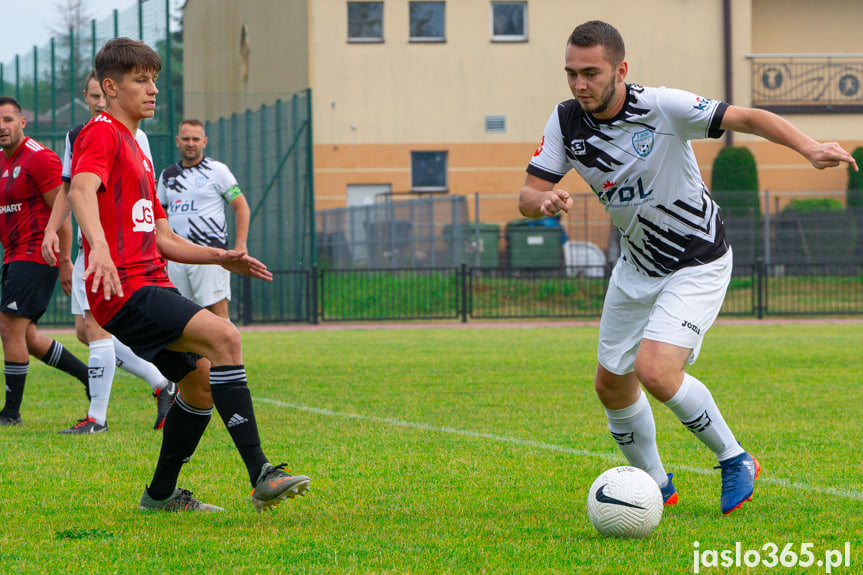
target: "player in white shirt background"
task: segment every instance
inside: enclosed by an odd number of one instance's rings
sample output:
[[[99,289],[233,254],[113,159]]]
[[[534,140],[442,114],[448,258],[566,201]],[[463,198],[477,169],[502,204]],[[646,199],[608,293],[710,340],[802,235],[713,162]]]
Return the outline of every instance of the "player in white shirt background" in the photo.
[[[71,311],[75,318],[76,337],[89,348],[89,387],[91,399],[87,417],[70,428],[59,431],[66,434],[87,434],[107,431],[107,411],[116,365],[148,382],[157,403],[157,416],[153,429],[161,429],[176,392],[176,385],[165,378],[153,364],[139,357],[130,349],[102,328],[91,314],[83,278],[85,268],[83,251],[81,247],[81,233],[79,229],[78,234],[79,251],[73,268],[71,291],[66,293],[71,296]],[[69,215],[71,211],[68,199],[72,154],[75,140],[84,124],[80,124],[66,135],[62,174],[63,185],[46,228],[42,249],[43,256],[50,264],[59,245],[56,229]],[[106,109],[106,101],[95,74],[92,70],[85,82],[84,98],[92,118]],[[136,133],[136,140],[144,153],[151,158],[149,143],[145,133],[140,130]]]
[[[202,121],[185,118],[179,125],[176,143],[181,153],[181,160],[164,170],[158,180],[157,195],[167,214],[169,224],[175,233],[196,244],[227,249],[227,225],[224,206],[228,204],[235,213],[236,223],[233,250],[246,252],[250,215],[250,208],[234,176],[226,165],[203,154],[208,142]],[[195,265],[168,261],[167,271],[172,282],[183,295],[223,318],[229,319],[228,303],[231,297],[230,273],[219,266]]]
[[[555,216],[572,208],[570,193],[554,186],[572,168],[590,185],[621,234],[621,253],[610,280],[600,323],[595,389],[608,417],[610,432],[630,464],[648,472],[659,483],[666,505],[678,502],[677,492],[658,455],[654,418],[643,388],[670,409],[690,431],[716,455],[722,475],[721,512],[726,515],[750,500],[761,465],[740,446],[706,386],[684,370],[696,360],[705,334],[719,313],[731,275],[732,257],[720,211],[704,185],[689,140],[708,137],[719,138],[725,130],[754,134],[795,150],[819,169],[847,163],[857,170],[853,157],[835,142],[819,143],[779,116],[763,110],[733,106],[679,90],[643,87],[625,83],[628,70],[623,40],[618,31],[606,22],[590,21],[575,28],[565,47],[565,70],[574,99],[557,105],[546,126],[542,141],[529,164],[519,199],[520,212],[529,217]]]

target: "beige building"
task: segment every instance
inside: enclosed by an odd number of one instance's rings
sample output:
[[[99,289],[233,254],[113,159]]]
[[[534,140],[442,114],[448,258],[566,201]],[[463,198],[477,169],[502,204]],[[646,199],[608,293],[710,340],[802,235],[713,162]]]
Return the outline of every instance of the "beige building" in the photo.
[[[188,0],[184,12],[186,113],[209,121],[258,107],[310,86],[312,99],[316,209],[373,202],[375,194],[437,192],[470,196],[471,218],[477,193],[482,221],[502,224],[518,217],[516,202],[527,164],[555,104],[570,97],[563,69],[564,44],[574,25],[589,19],[605,19],[619,28],[627,44],[628,81],[652,86],[665,85],[746,106],[756,103],[776,110],[817,139],[839,141],[850,150],[863,144],[863,46],[859,40],[863,17],[858,0],[681,0],[583,2],[576,0],[481,0],[352,2],[344,0]],[[794,152],[756,138],[735,134],[732,143],[751,147],[759,167],[759,186],[778,192],[845,191],[847,170],[816,171]],[[712,161],[726,140],[693,142],[704,177],[709,186]],[[569,174],[559,186],[574,192],[590,192],[577,175]],[[584,210],[602,210],[595,201]]]

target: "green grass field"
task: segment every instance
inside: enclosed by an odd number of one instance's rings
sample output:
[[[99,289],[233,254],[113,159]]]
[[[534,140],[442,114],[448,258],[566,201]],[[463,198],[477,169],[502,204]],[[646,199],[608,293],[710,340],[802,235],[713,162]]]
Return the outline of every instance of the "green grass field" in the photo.
[[[863,327],[859,324],[717,325],[708,335],[699,361],[690,371],[707,383],[743,445],[760,459],[764,468],[753,501],[728,518],[719,514],[719,477],[713,458],[666,409],[654,403],[661,453],[680,493],[680,504],[667,510],[657,530],[645,541],[620,541],[600,537],[586,520],[585,499],[591,482],[604,469],[624,463],[606,429],[606,421],[593,389],[596,327],[533,327],[311,330],[244,332],[245,358],[266,452],[274,463],[288,461],[292,470],[312,477],[312,491],[261,516],[250,506],[247,474],[221,421],[215,417],[180,481],[204,501],[226,507],[221,514],[140,514],[136,504],[157,458],[161,434],[150,429],[155,410],[146,384],[118,370],[109,415],[109,433],[85,438],[56,434],[86,412],[81,384],[33,360],[22,410],[24,426],[0,431],[0,573],[518,573],[661,574],[694,573],[696,551],[758,550],[767,562],[770,544],[795,551],[812,550],[812,567],[700,567],[700,573],[824,573],[826,551],[850,549],[850,566],[832,567],[832,573],[863,573],[863,467],[861,463],[859,415],[863,396]],[[86,351],[68,333],[56,336],[82,359]]]

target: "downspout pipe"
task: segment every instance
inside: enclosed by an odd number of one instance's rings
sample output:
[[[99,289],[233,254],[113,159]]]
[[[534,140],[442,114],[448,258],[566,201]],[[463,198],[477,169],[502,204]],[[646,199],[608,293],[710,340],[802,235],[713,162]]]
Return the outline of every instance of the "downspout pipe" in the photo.
[[[725,102],[729,104],[733,104],[733,77],[732,54],[732,36],[731,13],[731,0],[722,0],[723,20],[723,44],[724,68]],[[727,130],[725,134],[725,145],[728,147],[733,146],[733,131]]]

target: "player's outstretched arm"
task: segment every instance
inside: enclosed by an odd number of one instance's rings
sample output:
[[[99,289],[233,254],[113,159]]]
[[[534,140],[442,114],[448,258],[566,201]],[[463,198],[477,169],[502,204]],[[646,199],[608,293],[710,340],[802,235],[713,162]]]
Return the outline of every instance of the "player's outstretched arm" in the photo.
[[[859,169],[852,155],[835,142],[820,142],[810,137],[788,121],[774,113],[759,109],[729,106],[724,115],[721,125],[721,129],[757,135],[775,143],[789,147],[804,156],[816,168],[821,169],[838,166],[843,163],[850,165],[855,171]]]
[[[262,262],[249,256],[243,251],[227,250],[195,244],[173,232],[165,218],[158,218],[155,223],[156,231],[157,248],[166,259],[180,263],[220,265],[231,272],[250,276],[267,281],[272,281],[272,274]]]
[[[555,190],[553,183],[528,174],[519,195],[519,210],[525,216],[531,218],[539,218],[545,216],[552,217],[561,212],[568,213],[574,203],[568,192],[559,189]]]
[[[245,251],[247,248],[247,242],[251,211],[245,196],[241,194],[228,204],[234,211],[236,215],[235,222],[235,236],[234,251]]]

